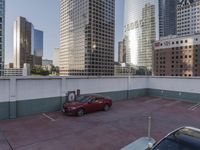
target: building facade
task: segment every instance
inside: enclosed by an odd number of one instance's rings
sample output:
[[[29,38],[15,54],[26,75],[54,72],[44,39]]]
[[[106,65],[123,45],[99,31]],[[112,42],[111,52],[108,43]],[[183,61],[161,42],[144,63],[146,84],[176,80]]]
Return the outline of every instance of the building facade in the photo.
[[[26,63],[30,64],[31,68],[35,65],[42,65],[43,46],[43,32],[35,29],[34,28],[32,24],[25,19],[27,18],[21,17],[17,17],[17,19],[14,23],[14,39],[13,37],[14,45],[13,49],[14,51],[14,68],[23,68],[23,65]]]
[[[74,75],[97,76],[107,76],[114,75],[114,41],[115,19],[115,0],[108,0],[104,1],[100,0],[85,0],[83,1],[61,0],[60,15],[60,66],[59,64],[60,71],[60,75],[64,76],[67,75]]]
[[[118,62],[121,63],[125,63],[126,61],[126,50],[124,40],[119,42],[118,43]]]
[[[153,43],[155,40],[159,38],[159,24],[158,5],[158,1],[156,0],[125,0],[124,9],[125,10],[124,15],[124,36],[126,51],[126,62],[129,64],[137,66],[143,66],[149,68],[147,69],[152,69],[152,61]]]
[[[132,66],[128,65],[124,63],[115,63],[114,68],[114,75],[117,76],[131,76],[136,75],[136,69]]]
[[[200,32],[200,0],[183,0],[178,4],[177,9],[177,35],[182,36],[195,34],[199,34]]]
[[[34,45],[33,43],[34,47],[31,49],[33,50],[32,53],[34,56],[41,57],[43,56],[43,31],[42,31],[35,29],[34,30],[34,34],[33,32],[34,36],[33,38],[34,40]]]
[[[55,48],[54,50],[53,59],[53,65],[56,67],[60,66],[59,65],[59,48]]]
[[[53,65],[53,60],[45,59],[42,60],[42,65]]]
[[[5,0],[0,0],[0,76],[3,76],[4,72],[3,73],[4,69],[5,55]]]
[[[11,68],[13,67],[10,68],[8,67],[4,69],[4,76],[30,76],[30,65],[28,64],[24,64],[23,68]]]
[[[178,0],[159,0],[159,35],[160,37],[164,37],[170,35],[176,35],[177,19],[176,15],[177,13],[177,8]]]
[[[156,42],[155,41],[154,52],[154,65],[153,74],[157,76],[200,76],[200,35],[192,35],[190,36],[179,37],[177,36],[172,36],[166,37]]]

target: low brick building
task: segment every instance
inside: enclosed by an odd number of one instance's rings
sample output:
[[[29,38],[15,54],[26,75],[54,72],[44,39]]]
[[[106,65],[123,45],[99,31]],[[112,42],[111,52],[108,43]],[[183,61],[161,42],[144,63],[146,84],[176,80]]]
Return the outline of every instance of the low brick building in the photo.
[[[200,34],[198,35],[193,35],[181,37],[175,36],[170,36],[162,38],[154,43],[154,51],[153,74],[157,76],[200,76]]]

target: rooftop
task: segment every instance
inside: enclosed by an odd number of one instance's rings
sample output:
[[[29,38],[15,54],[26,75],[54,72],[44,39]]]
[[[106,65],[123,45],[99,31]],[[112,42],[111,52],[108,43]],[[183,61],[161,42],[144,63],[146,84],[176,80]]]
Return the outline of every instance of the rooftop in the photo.
[[[31,150],[46,149],[50,150],[61,149],[80,150],[78,149],[87,150],[117,150],[139,138],[147,135],[147,128],[148,116],[152,116],[152,136],[158,140],[169,132],[181,126],[193,126],[199,128],[200,124],[199,118],[200,112],[200,107],[198,107],[197,103],[187,102],[147,96],[145,97],[136,98],[133,100],[129,100],[114,102],[112,109],[107,112],[99,112],[86,115],[82,117],[69,117],[60,112],[49,113],[38,115],[9,120],[0,121],[0,146],[6,150],[12,149],[16,150]]]

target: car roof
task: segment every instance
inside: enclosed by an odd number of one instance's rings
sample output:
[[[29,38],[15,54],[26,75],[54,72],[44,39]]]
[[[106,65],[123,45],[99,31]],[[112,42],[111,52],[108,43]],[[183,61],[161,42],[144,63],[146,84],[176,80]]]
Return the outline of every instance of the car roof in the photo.
[[[177,137],[178,135],[179,134],[187,134],[187,135],[195,137],[200,139],[200,129],[192,127],[186,126],[184,127],[178,128],[178,129],[171,133],[172,134],[176,134]]]
[[[199,149],[200,149],[200,130],[196,128],[190,127],[185,127],[172,134],[174,135],[174,139],[178,139],[180,141],[185,144],[190,145]]]
[[[110,98],[108,96],[104,96],[99,94],[84,94],[79,96],[90,96],[102,98]]]
[[[173,139],[180,142],[196,147],[199,149],[200,147],[200,129],[192,127],[186,126],[179,128],[171,132],[166,136],[158,142],[158,144],[162,142],[165,139]],[[155,146],[156,148],[157,143]]]

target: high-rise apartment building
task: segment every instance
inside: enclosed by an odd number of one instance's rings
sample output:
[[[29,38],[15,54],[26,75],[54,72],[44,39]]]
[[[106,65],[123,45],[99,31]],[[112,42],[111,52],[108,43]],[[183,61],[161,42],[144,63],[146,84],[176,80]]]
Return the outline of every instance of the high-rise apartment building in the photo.
[[[4,65],[5,59],[5,0],[0,0],[0,76],[3,76]]]
[[[61,0],[60,3],[61,4],[60,11],[60,59],[60,75],[75,75],[98,76],[105,76],[114,75],[114,37],[115,15],[115,0]]]
[[[176,35],[176,28],[177,24],[176,23],[177,17],[176,13],[177,13],[176,11],[178,0],[159,0],[159,35],[160,37],[164,37],[170,35]]]
[[[14,40],[13,38],[14,44],[14,68],[23,68],[24,64],[26,63],[30,64],[31,67],[35,65],[42,65],[43,47],[43,32],[39,30],[34,29],[33,25],[29,22],[23,17],[17,17],[17,19],[14,24]]]
[[[183,0],[178,4],[177,9],[177,35],[183,36],[187,35],[198,34],[200,33],[200,0]]]
[[[124,12],[124,36],[126,51],[126,63],[137,66],[143,66],[149,69],[152,69],[152,57],[153,47],[152,45],[155,40],[159,38],[159,24],[158,5],[158,1],[156,0],[124,0],[125,4],[124,5],[125,14]]]

